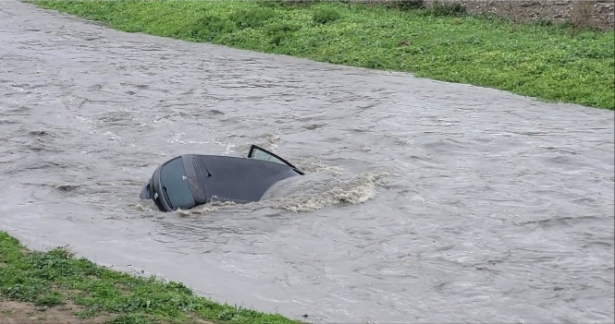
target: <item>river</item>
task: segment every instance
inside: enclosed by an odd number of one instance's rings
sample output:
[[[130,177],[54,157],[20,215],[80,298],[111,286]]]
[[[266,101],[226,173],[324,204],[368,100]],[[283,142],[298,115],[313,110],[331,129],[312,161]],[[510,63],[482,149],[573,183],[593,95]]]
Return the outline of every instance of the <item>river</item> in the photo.
[[[596,323],[614,321],[614,112],[566,104],[546,103],[496,90],[418,78],[406,74],[322,64],[306,60],[121,32],[12,0],[0,1],[0,227],[31,247],[41,249],[63,245],[97,263],[120,269],[154,274],[185,283],[200,294],[221,301],[316,322],[375,323],[416,322]],[[192,153],[246,156],[250,144],[265,146],[308,172],[301,184],[276,186],[267,199],[255,204],[212,206],[183,212],[161,213],[137,196],[157,165],[178,154]]]

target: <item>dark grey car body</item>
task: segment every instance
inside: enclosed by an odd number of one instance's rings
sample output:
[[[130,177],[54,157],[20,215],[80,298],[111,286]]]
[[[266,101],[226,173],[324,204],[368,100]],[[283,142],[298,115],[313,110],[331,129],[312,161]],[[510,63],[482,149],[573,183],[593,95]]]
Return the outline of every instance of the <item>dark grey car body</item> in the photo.
[[[209,203],[213,200],[222,202],[227,201],[238,203],[247,203],[260,200],[264,193],[277,182],[295,176],[302,175],[304,173],[288,162],[272,153],[252,144],[247,158],[225,156],[190,154],[186,154],[172,158],[161,165],[155,170],[148,184],[144,186],[140,195],[141,199],[152,199],[161,211],[184,210]]]

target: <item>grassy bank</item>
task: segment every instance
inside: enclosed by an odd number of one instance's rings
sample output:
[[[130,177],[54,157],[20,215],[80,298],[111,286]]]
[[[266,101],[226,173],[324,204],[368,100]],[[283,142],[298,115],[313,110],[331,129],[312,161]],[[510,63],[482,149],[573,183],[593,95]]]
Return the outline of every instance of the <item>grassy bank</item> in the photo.
[[[579,31],[569,27],[544,24],[518,25],[499,19],[466,16],[462,8],[444,7],[435,10],[417,9],[395,10],[380,6],[323,2],[311,5],[290,5],[273,2],[197,1],[116,1],[97,0],[75,1],[60,0],[42,1],[31,1],[44,8],[53,9],[104,23],[123,31],[140,32],[198,42],[209,42],[245,49],[303,57],[318,61],[372,68],[413,72],[416,76],[496,88],[551,101],[560,101],[610,109],[615,108],[614,33],[587,30]]]
[[[283,317],[219,304],[205,298],[195,296],[191,291],[180,283],[164,282],[155,278],[137,277],[98,266],[87,260],[75,258],[64,249],[59,248],[46,252],[36,252],[25,249],[15,238],[0,230],[0,323],[107,323],[111,324],[170,323],[264,323],[274,324],[299,323]]]

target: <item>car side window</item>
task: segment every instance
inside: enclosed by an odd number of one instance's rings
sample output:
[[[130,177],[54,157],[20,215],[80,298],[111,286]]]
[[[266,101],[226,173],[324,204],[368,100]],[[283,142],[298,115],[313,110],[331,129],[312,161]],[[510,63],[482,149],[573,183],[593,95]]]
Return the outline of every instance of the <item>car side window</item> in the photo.
[[[252,145],[248,154],[248,158],[267,161],[281,164],[286,165],[290,167],[303,176],[304,173],[290,163],[270,152],[255,145]]]
[[[279,158],[268,152],[258,147],[254,146],[253,146],[248,157],[250,158],[272,162],[278,163],[282,164],[287,165],[287,163]]]

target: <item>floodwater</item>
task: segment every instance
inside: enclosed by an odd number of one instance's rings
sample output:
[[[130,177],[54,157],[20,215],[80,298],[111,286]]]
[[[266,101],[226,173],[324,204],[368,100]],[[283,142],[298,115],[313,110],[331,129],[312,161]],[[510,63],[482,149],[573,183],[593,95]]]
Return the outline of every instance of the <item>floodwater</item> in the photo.
[[[372,71],[116,31],[11,0],[0,4],[0,227],[35,249],[68,244],[73,251],[96,262],[125,270],[141,271],[181,282],[216,300],[281,314],[314,322],[420,322],[593,323],[614,321],[614,112],[571,105],[545,103],[499,91],[414,78],[409,74]],[[300,183],[282,183],[266,195],[270,198],[256,204],[211,206],[183,212],[161,213],[137,197],[156,166],[178,153],[197,153],[245,156],[251,143],[269,148],[308,171]]]

